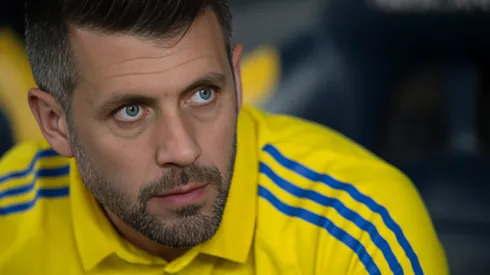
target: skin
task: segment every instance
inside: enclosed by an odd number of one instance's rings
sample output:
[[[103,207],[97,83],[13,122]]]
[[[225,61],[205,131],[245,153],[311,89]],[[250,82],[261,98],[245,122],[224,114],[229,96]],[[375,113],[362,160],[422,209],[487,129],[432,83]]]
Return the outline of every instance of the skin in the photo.
[[[167,43],[145,40],[131,35],[107,35],[88,30],[73,28],[71,40],[80,82],[73,95],[71,113],[67,114],[50,94],[39,89],[30,89],[29,94],[29,104],[43,134],[53,149],[63,156],[76,158],[82,180],[97,200],[118,232],[136,246],[170,261],[186,252],[189,248],[205,241],[214,235],[221,220],[222,211],[217,203],[226,198],[232,175],[236,134],[237,113],[241,105],[240,62],[242,48],[239,44],[234,48],[232,62],[233,72],[228,59],[220,25],[212,12],[208,11],[197,18],[185,35]],[[198,203],[184,207],[173,207],[155,197],[164,194],[173,188],[189,184],[206,185],[204,194]]]

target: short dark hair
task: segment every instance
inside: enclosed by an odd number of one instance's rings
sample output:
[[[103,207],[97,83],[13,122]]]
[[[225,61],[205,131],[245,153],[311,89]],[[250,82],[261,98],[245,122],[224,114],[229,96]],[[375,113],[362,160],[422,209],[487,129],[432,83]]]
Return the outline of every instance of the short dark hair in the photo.
[[[78,79],[69,41],[69,35],[71,27],[82,28],[109,34],[122,33],[153,39],[161,39],[172,38],[181,33],[185,33],[195,19],[205,10],[212,10],[222,27],[229,59],[231,55],[231,39],[232,33],[231,14],[227,0],[80,0],[26,0],[26,46],[34,78],[38,87],[53,95],[66,112],[71,106],[71,96],[77,85]]]

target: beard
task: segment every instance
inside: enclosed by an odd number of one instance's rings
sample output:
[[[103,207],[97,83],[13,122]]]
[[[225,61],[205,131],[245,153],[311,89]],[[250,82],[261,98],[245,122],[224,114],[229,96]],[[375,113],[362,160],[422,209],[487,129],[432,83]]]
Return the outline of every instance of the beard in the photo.
[[[134,230],[156,243],[171,248],[191,248],[212,238],[216,233],[221,223],[227,199],[233,173],[236,155],[236,132],[232,143],[227,171],[222,175],[216,167],[201,166],[194,164],[186,167],[169,169],[161,177],[146,184],[140,189],[136,200],[132,199],[128,193],[121,188],[114,176],[109,175],[97,168],[80,143],[73,128],[70,135],[74,154],[83,183],[101,205],[105,207]],[[191,205],[172,210],[176,217],[169,221],[150,213],[147,206],[151,198],[158,196],[180,186],[188,184],[190,182],[208,183],[217,193],[216,199],[212,203],[211,213],[203,213],[201,205]]]

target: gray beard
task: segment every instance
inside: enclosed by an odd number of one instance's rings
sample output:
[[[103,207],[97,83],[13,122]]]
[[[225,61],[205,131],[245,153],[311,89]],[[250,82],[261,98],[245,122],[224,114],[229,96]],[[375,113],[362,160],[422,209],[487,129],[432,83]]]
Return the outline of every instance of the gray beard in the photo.
[[[133,201],[128,194],[119,188],[115,179],[111,180],[105,175],[94,167],[93,163],[86,154],[77,137],[76,132],[71,129],[71,136],[72,147],[83,183],[101,205],[107,208],[130,227],[155,243],[171,248],[190,248],[200,244],[212,238],[217,232],[222,220],[233,173],[236,155],[236,131],[233,143],[227,172],[223,177],[216,167],[205,167],[193,165],[184,168],[172,169],[160,178],[147,184],[141,189],[137,200]],[[147,209],[147,203],[153,197],[178,186],[187,184],[189,181],[206,182],[217,191],[218,196],[213,204],[211,214],[202,214],[201,205],[194,205],[180,208],[175,210],[177,217],[173,222],[169,222],[149,213]]]

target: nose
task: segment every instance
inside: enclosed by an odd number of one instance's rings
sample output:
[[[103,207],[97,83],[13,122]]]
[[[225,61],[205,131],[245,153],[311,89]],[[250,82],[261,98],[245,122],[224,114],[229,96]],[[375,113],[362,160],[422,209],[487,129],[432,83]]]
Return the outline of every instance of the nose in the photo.
[[[159,166],[165,167],[166,166],[173,166],[184,167],[193,164],[196,160],[201,155],[202,151],[193,134],[193,132],[183,119],[178,116],[171,117],[173,118],[164,119],[161,124],[157,132],[158,140],[158,146],[156,158]]]

